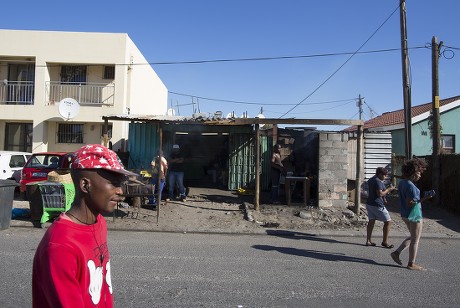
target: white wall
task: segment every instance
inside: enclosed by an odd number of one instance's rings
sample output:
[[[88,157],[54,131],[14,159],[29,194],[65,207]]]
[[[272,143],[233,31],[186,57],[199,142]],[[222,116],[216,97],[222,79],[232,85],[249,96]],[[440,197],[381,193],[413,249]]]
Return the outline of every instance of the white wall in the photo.
[[[128,89],[129,97],[128,102],[131,114],[138,114],[161,115],[166,114],[167,108],[167,97],[168,93],[166,87],[152,68],[148,63],[144,56],[140,52],[131,40],[128,37],[126,50],[127,50],[126,58],[125,62],[129,63],[133,63],[128,72]]]
[[[93,33],[44,31],[0,30],[0,59],[3,63],[12,57],[18,57],[23,60],[28,59],[35,61],[36,68],[35,75],[35,96],[34,105],[0,105],[0,123],[11,122],[33,122],[33,151],[60,150],[78,149],[81,145],[55,144],[56,124],[66,122],[58,114],[58,104],[54,104],[48,101],[45,85],[50,80],[59,81],[59,66],[63,64],[76,65],[100,65],[88,69],[88,81],[99,82],[99,77],[95,77],[104,65],[115,65],[115,86],[114,105],[80,106],[80,112],[72,121],[76,123],[86,123],[90,128],[92,123],[103,125],[102,116],[126,114],[127,108],[131,108],[131,114],[165,114],[167,107],[167,91],[166,87],[150,65],[136,65],[129,69],[127,65],[131,60],[135,63],[147,63],[146,59],[127,35],[122,33]],[[116,144],[128,137],[128,126],[123,123],[113,123],[113,132],[112,143]],[[85,136],[85,142],[89,143],[102,142],[100,137],[88,132]],[[7,66],[0,65],[0,75],[4,76]]]

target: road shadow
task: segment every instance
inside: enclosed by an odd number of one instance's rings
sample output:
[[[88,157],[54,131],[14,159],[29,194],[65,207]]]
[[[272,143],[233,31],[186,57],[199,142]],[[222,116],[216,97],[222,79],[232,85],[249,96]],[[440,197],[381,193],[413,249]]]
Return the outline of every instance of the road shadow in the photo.
[[[301,249],[286,247],[280,247],[268,245],[253,245],[252,248],[264,251],[276,251],[285,254],[311,258],[321,260],[336,262],[347,262],[360,263],[390,267],[400,267],[395,265],[389,264],[382,264],[370,259],[348,256],[342,253],[335,253],[319,251],[305,249]]]
[[[360,244],[348,242],[340,241],[335,239],[329,238],[324,237],[313,234],[301,232],[284,230],[266,230],[266,234],[271,236],[275,236],[287,239],[302,240],[330,243],[336,243],[353,245],[360,246],[366,246]]]

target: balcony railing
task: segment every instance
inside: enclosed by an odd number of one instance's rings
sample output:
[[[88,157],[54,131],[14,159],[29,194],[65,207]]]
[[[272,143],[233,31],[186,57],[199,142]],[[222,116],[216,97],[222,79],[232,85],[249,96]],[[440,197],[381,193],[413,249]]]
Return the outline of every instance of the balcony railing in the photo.
[[[46,93],[50,103],[59,103],[64,98],[72,98],[83,105],[114,105],[114,98],[115,84],[89,83],[72,83],[68,82],[64,83],[58,82],[50,82],[46,82]]]
[[[34,81],[9,81],[5,80],[5,81],[0,82],[0,104],[23,105],[30,105],[34,103]]]

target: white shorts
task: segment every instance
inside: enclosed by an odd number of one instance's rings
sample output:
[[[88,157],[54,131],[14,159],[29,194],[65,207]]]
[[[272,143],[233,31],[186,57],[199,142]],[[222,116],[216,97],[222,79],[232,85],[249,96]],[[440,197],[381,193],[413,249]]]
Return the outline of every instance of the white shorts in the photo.
[[[368,213],[368,219],[371,220],[376,220],[384,222],[391,221],[391,218],[388,211],[387,211],[386,207],[373,206],[366,204],[366,208]]]

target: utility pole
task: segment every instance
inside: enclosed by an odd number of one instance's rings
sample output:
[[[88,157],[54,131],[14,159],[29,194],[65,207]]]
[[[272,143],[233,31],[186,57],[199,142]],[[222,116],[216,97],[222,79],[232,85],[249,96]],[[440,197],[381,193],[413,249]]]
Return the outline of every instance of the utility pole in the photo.
[[[359,93],[358,103],[359,111],[359,119],[362,120],[363,108],[362,109],[363,103],[363,99]]]
[[[361,190],[359,189],[361,184],[361,177],[362,155],[363,131],[363,125],[358,125],[357,130],[357,138],[356,161],[356,173],[355,186],[356,184],[355,193],[355,212],[358,216],[360,214],[361,194]],[[362,109],[363,103],[363,99],[359,93],[357,105],[359,109],[359,119],[362,120],[363,108]]]
[[[439,194],[440,192],[440,164],[441,144],[440,123],[439,102],[440,104],[439,93],[439,64],[440,50],[444,42],[437,43],[437,38],[433,35],[432,42],[432,124],[431,135],[433,144],[432,157],[432,187],[436,192],[433,202],[435,206],[438,206],[440,198]]]
[[[408,54],[407,38],[406,19],[406,5],[405,0],[400,0],[400,11],[401,43],[402,65],[402,77],[403,87],[404,109],[405,133],[405,150],[406,158],[409,159],[412,157],[411,124],[411,93],[409,77],[408,70],[408,61],[409,63]]]
[[[358,216],[360,213],[361,195],[361,191],[360,187],[361,183],[361,167],[362,157],[363,135],[363,125],[358,125],[357,132],[357,142],[356,163],[356,175],[355,186],[356,184],[355,191],[355,212]]]

